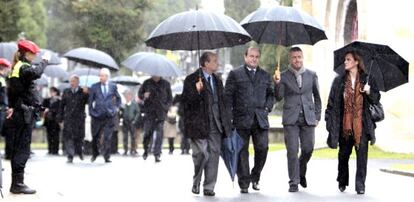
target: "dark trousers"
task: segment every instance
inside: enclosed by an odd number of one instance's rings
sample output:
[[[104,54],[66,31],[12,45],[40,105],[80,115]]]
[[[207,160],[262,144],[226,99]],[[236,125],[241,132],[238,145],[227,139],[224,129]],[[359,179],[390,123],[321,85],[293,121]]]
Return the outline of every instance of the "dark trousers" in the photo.
[[[180,147],[182,151],[182,154],[187,154],[189,152],[190,148],[190,142],[188,138],[187,138],[183,135],[181,135],[181,140]]]
[[[155,132],[155,139],[152,140],[154,143],[154,156],[160,156],[162,147],[164,121],[149,120],[145,120],[144,123],[144,134],[143,141],[144,153],[148,154],[149,150],[151,147],[150,142],[154,132]]]
[[[7,135],[13,136],[11,144],[11,160],[12,174],[23,174],[25,167],[27,161],[30,156],[30,148],[33,125],[33,122],[28,124],[24,122],[24,115],[22,111],[15,111],[12,117],[13,127],[7,128]]]
[[[75,138],[69,137],[65,137],[65,145],[66,151],[68,158],[72,158],[76,155],[83,156],[83,137],[73,137]]]
[[[315,141],[315,126],[311,126],[307,125],[302,115],[299,119],[295,125],[284,125],[284,138],[287,151],[288,170],[289,178],[289,184],[296,184],[296,185],[300,183],[300,178],[305,178],[307,169],[307,165],[312,155],[314,147]],[[298,157],[299,149],[300,147],[300,157]]]
[[[176,138],[172,137],[170,138],[168,138],[169,149],[169,153],[170,151],[172,153],[174,150],[174,139]]]
[[[122,128],[123,134],[123,142],[124,152],[127,153],[128,149],[128,141],[130,138],[130,149],[131,149],[130,153],[136,152],[137,147],[136,136],[136,130],[135,126],[132,122],[128,122],[124,121],[123,124]]]
[[[47,136],[48,148],[48,153],[51,154],[58,154],[59,150],[60,136],[60,128],[59,124],[55,121],[50,120],[50,121],[47,122],[46,127]]]
[[[112,133],[111,141],[111,145],[110,152],[112,154],[117,154],[118,152],[118,132],[119,132],[118,130],[114,130]]]
[[[218,167],[221,148],[221,143],[222,135],[216,131],[211,131],[207,139],[192,139],[191,141],[193,153],[192,152],[192,157],[194,165],[194,170],[193,185],[199,186],[203,172],[204,170],[204,178],[203,189],[206,190],[213,191],[217,180]]]
[[[114,122],[113,117],[109,117],[111,118],[106,118],[102,119],[92,118],[91,128],[92,134],[92,155],[94,156],[98,156],[99,154],[99,147],[101,139],[103,133],[102,152],[105,159],[109,159],[110,157],[111,149],[111,145],[114,127]]]
[[[338,175],[337,180],[340,186],[349,186],[349,166],[348,164],[350,156],[354,147],[355,142],[352,136],[345,138],[341,135],[339,139],[338,167]],[[355,147],[357,165],[355,181],[355,190],[357,191],[361,190],[365,191],[365,183],[367,171],[368,149],[368,140],[367,135],[362,135],[360,144],[357,149]]]
[[[239,160],[237,172],[239,187],[242,188],[248,188],[251,181],[252,182],[259,182],[261,172],[265,164],[267,158],[268,148],[268,129],[261,129],[257,123],[250,129],[237,129],[237,131],[244,141],[244,144],[240,152],[239,156]],[[249,161],[249,150],[248,152],[249,147],[250,137],[252,138],[254,149],[255,156],[254,157],[254,167],[250,172]]]

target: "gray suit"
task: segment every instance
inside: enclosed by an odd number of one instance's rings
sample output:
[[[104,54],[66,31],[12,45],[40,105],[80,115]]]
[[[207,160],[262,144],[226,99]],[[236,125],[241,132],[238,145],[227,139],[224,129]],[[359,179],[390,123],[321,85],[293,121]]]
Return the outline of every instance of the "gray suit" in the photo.
[[[281,73],[281,82],[275,85],[275,93],[277,102],[284,99],[282,124],[284,125],[284,130],[285,142],[287,150],[288,166],[289,177],[290,179],[289,184],[299,184],[300,180],[305,178],[307,164],[311,157],[313,151],[315,139],[315,128],[321,117],[321,101],[319,91],[318,79],[315,72],[306,69],[302,76],[302,86],[300,89],[299,87],[294,73],[288,70]],[[299,144],[301,149],[301,155],[298,159]]]

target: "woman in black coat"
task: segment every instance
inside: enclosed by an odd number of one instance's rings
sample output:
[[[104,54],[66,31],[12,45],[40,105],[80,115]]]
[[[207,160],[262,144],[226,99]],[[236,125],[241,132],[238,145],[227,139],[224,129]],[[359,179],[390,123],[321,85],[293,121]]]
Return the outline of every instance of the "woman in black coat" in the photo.
[[[330,91],[328,103],[325,113],[326,128],[329,133],[327,143],[329,147],[335,149],[339,142],[338,165],[338,175],[337,180],[339,184],[339,189],[342,193],[349,184],[349,173],[348,162],[354,146],[357,157],[357,165],[355,190],[359,194],[365,194],[365,183],[367,167],[368,151],[368,142],[370,141],[372,146],[375,142],[375,130],[376,126],[374,121],[372,121],[369,111],[369,105],[379,103],[380,95],[374,82],[367,83],[368,77],[365,71],[362,57],[356,51],[350,51],[345,56],[344,61],[346,74],[337,76],[334,80]]]

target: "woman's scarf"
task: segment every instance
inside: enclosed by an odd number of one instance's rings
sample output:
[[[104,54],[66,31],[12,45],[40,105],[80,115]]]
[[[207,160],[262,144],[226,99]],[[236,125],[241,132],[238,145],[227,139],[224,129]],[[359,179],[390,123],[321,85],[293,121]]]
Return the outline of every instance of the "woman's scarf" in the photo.
[[[344,105],[343,128],[343,134],[346,139],[350,136],[353,135],[355,142],[355,146],[359,146],[362,133],[362,123],[363,101],[363,95],[360,91],[362,86],[360,82],[360,77],[358,72],[355,81],[355,88],[352,88],[351,74],[347,74],[345,79],[344,96]]]

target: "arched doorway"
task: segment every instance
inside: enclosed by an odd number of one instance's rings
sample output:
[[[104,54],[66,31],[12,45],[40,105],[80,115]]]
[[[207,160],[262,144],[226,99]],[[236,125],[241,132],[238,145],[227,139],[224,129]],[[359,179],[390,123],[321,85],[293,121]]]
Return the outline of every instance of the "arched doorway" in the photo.
[[[346,8],[345,22],[344,25],[344,43],[347,44],[348,44],[358,39],[358,16],[357,1],[355,0],[350,0]]]

